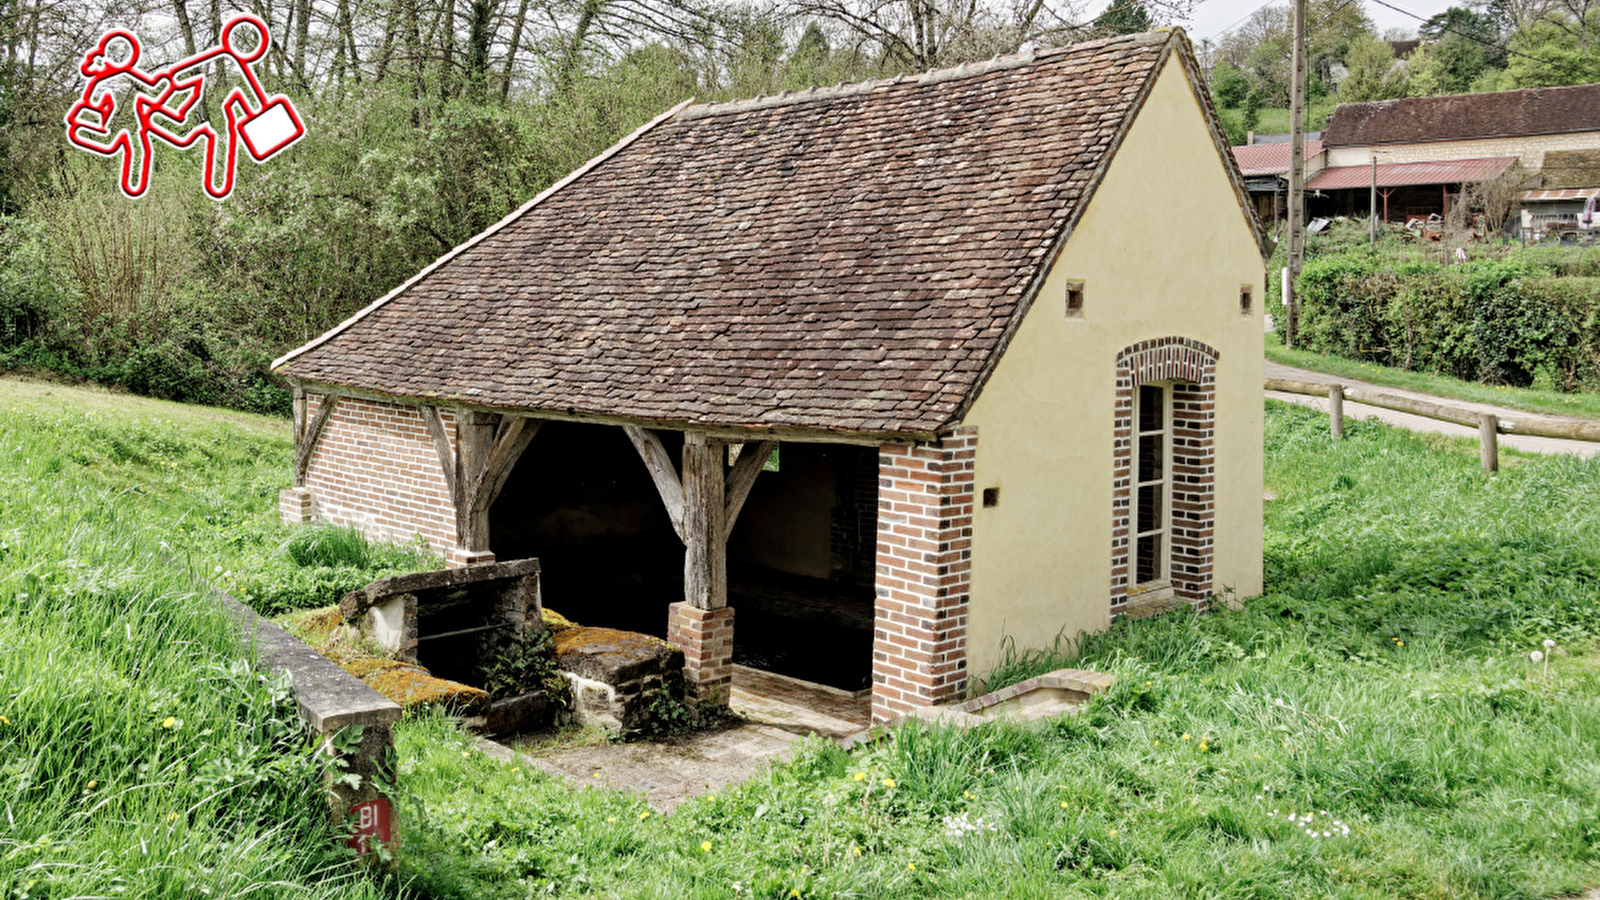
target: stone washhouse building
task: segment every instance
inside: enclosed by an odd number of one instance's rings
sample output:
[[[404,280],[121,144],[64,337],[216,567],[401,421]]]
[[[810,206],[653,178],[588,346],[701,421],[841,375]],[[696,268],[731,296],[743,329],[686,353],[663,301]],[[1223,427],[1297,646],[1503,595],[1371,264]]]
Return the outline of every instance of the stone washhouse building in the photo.
[[[737,642],[742,664],[870,692],[877,721],[961,696],[1006,654],[1101,630],[1136,605],[1254,595],[1262,588],[1262,237],[1185,35],[1177,31],[1108,39],[893,79],[670,110],[346,321],[273,364],[297,388],[295,484],[280,496],[285,521],[355,523],[377,538],[428,540],[454,565],[537,556],[545,604],[577,621],[662,634],[686,651],[685,680],[698,702],[726,702]]]

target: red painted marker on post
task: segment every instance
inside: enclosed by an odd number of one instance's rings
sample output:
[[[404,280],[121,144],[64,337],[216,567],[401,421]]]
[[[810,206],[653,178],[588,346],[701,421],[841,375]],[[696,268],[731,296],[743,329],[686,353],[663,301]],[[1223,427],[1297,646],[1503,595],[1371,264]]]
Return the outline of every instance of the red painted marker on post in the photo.
[[[354,820],[354,831],[346,844],[360,855],[366,855],[381,845],[389,844],[392,838],[390,805],[388,800],[381,797],[356,804],[350,811],[350,815]]]
[[[79,67],[88,82],[65,118],[69,143],[92,154],[121,159],[120,188],[130,199],[142,196],[148,188],[153,137],[182,150],[199,143],[205,150],[205,171],[201,184],[209,196],[221,201],[233,191],[240,142],[254,162],[263,163],[303,137],[307,128],[287,96],[268,94],[251,65],[265,55],[271,41],[264,21],[246,13],[232,18],[222,30],[220,44],[151,73],[138,68],[143,47],[135,34],[118,28],[107,32]],[[220,102],[226,126],[221,136],[209,121],[190,122],[190,113],[197,108],[211,76],[203,68],[208,62],[242,82]],[[132,104],[133,120],[119,127],[118,114]],[[254,46],[246,50],[252,30],[255,34]]]

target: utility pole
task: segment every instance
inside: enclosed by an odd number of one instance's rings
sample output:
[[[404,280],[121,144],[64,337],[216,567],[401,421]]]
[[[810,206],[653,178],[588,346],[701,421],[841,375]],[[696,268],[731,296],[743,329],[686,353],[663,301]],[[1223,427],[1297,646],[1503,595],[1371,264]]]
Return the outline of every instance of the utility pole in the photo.
[[[1306,0],[1293,0],[1293,45],[1290,102],[1291,137],[1288,197],[1288,223],[1287,274],[1284,293],[1286,312],[1285,345],[1292,348],[1297,345],[1299,301],[1295,296],[1295,282],[1302,269],[1304,233],[1304,132],[1306,13]]]
[[[1375,151],[1371,156],[1371,186],[1369,198],[1369,246],[1375,246],[1377,234],[1377,159]]]

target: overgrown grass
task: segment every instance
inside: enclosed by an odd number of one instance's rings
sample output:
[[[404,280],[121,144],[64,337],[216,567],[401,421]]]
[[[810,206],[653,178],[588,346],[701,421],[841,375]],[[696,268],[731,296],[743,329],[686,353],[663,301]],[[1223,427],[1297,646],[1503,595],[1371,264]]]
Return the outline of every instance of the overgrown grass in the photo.
[[[419,718],[398,729],[404,779],[417,804],[402,864],[418,886],[438,897],[515,897],[547,892],[630,897],[1436,897],[1564,897],[1600,883],[1600,680],[1595,643],[1600,617],[1600,463],[1563,458],[1524,459],[1492,479],[1480,475],[1472,446],[1358,422],[1335,444],[1316,414],[1271,403],[1268,415],[1268,594],[1234,611],[1126,623],[1083,641],[1081,654],[1020,660],[1010,678],[1069,663],[1115,672],[1119,682],[1081,715],[1032,728],[993,724],[970,732],[910,725],[854,755],[814,741],[791,763],[736,789],[693,801],[665,820],[625,796],[601,790],[573,791],[541,774],[481,758],[447,721]],[[1560,643],[1548,665],[1527,658],[1547,637]]]
[[[0,403],[0,726],[0,898],[273,896],[356,897],[380,895],[336,850],[311,742],[285,684],[253,668],[230,622],[161,545],[183,511],[184,484],[218,483],[251,471],[263,443],[254,429],[230,417],[206,421],[204,415],[153,406],[117,413],[105,397],[49,386],[49,404],[26,402],[8,383]],[[81,396],[89,411],[59,411]]]
[[[1268,332],[1265,339],[1266,357],[1275,362],[1386,386],[1419,391],[1462,400],[1494,404],[1534,412],[1600,419],[1600,392],[1565,393],[1528,388],[1481,384],[1429,373],[1412,371],[1285,347],[1277,333]]]

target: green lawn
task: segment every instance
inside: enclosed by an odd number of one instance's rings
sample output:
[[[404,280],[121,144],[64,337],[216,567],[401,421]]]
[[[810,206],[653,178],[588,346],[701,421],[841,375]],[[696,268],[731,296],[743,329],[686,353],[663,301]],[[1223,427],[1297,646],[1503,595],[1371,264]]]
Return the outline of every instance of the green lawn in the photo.
[[[1418,372],[1285,347],[1277,334],[1269,332],[1265,338],[1266,357],[1274,362],[1386,386],[1409,389],[1462,400],[1494,404],[1534,412],[1600,419],[1600,392],[1565,393],[1525,388],[1486,385],[1428,373]]]
[[[1421,437],[1356,420],[1337,443],[1314,412],[1268,404],[1267,594],[1234,611],[1127,623],[1085,641],[1079,656],[1014,658],[998,682],[1067,662],[1117,673],[1118,685],[1080,715],[1035,727],[994,725],[970,731],[909,727],[853,754],[813,741],[795,761],[739,788],[692,801],[667,818],[616,792],[583,789],[478,755],[452,722],[424,714],[396,727],[403,792],[399,880],[370,881],[330,856],[306,749],[281,688],[244,669],[215,610],[189,588],[189,571],[268,582],[298,568],[274,519],[276,490],[288,481],[289,449],[281,424],[150,402],[64,394],[40,407],[0,391],[0,648],[0,794],[11,823],[0,834],[0,897],[211,896],[628,897],[1563,897],[1600,883],[1600,474],[1600,462],[1522,457],[1492,479],[1479,473],[1473,444]],[[1528,658],[1547,638],[1557,645],[1546,663]]]

